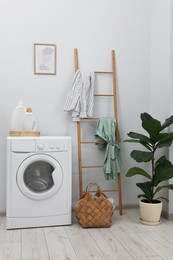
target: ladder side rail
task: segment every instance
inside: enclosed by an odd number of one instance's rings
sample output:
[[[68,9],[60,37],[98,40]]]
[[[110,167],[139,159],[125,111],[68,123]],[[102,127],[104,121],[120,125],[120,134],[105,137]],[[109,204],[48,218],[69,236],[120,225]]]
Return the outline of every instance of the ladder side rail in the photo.
[[[79,179],[79,188],[80,198],[82,197],[83,191],[82,192],[83,188],[82,171],[82,157],[81,140],[81,131],[80,122],[77,122],[77,134],[78,150],[78,163]],[[78,60],[78,51],[76,47],[74,50],[74,58],[75,72],[77,71],[79,67]]]
[[[118,130],[118,120],[117,105],[117,100],[116,85],[116,78],[115,69],[116,71],[115,64],[115,53],[113,49],[112,52],[112,72],[113,76],[112,74],[113,85],[113,89],[114,103],[114,114],[116,121],[116,141],[117,145],[119,143]]]
[[[116,51],[112,50],[112,70],[113,76],[112,74],[113,86],[114,102],[114,114],[116,121],[116,134],[115,132],[116,137],[116,141],[117,145],[119,143],[118,122],[117,104],[117,99],[116,82],[116,74],[115,57],[115,52]],[[119,214],[122,215],[122,199],[121,182],[121,173],[118,173],[118,202]]]

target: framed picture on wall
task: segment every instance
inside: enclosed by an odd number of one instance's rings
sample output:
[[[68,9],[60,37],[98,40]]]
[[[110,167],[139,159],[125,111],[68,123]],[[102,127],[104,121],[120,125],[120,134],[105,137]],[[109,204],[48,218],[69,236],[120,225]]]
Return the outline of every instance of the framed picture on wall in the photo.
[[[35,43],[34,46],[34,74],[40,74],[51,75],[55,75],[56,73],[56,45],[54,44],[49,44]]]

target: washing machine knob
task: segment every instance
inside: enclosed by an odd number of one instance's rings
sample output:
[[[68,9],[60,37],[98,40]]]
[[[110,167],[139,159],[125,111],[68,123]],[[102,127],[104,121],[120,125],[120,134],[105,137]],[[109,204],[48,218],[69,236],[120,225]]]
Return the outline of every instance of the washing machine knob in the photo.
[[[50,146],[50,149],[54,149],[54,145],[52,143]]]
[[[38,144],[37,147],[38,150],[44,150],[44,145],[42,144]]]

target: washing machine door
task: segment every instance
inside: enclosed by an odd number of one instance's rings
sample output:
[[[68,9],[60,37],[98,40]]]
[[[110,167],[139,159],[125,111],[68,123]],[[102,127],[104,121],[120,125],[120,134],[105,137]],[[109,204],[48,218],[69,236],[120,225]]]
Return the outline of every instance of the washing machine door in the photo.
[[[51,197],[55,194],[57,193],[61,186],[63,181],[63,173],[62,168],[58,162],[52,157],[48,155],[40,154],[42,155],[36,154],[31,156],[30,156],[22,162],[18,169],[17,174],[17,184],[21,192],[26,196],[34,200],[43,200],[47,199]]]

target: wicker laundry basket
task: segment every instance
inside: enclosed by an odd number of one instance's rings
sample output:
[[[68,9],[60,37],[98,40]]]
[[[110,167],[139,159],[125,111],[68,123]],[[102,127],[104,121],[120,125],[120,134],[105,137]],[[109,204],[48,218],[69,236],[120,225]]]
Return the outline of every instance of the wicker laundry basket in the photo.
[[[96,183],[89,183],[86,188],[86,192],[84,193],[82,197],[77,203],[75,207],[75,214],[80,224],[83,228],[107,228],[111,226],[113,213],[114,211],[112,203],[108,200],[107,196],[102,192],[100,186]],[[90,190],[93,185],[97,188],[96,192],[93,197],[90,193]]]

